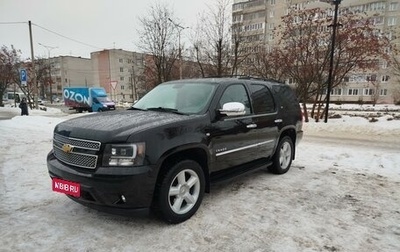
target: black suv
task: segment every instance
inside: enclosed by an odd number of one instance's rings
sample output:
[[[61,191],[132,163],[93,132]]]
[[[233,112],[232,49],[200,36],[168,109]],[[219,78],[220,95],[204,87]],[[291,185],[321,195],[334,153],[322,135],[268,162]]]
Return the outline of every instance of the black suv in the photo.
[[[92,114],[68,120],[57,125],[54,130],[53,147],[47,158],[47,165],[52,181],[53,191],[64,193],[77,202],[93,208],[116,213],[123,213],[151,208],[166,221],[172,223],[178,223],[186,220],[194,214],[200,206],[204,193],[210,191],[210,184],[261,168],[267,168],[273,173],[282,174],[288,171],[295,156],[295,146],[302,137],[302,116],[299,104],[294,93],[288,85],[280,83],[249,78],[207,78],[200,79],[173,81],[160,84],[127,110]]]

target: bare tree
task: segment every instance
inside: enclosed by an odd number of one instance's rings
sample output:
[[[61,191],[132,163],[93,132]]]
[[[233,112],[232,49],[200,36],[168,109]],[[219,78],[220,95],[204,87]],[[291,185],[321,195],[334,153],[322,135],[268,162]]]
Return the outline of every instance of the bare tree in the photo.
[[[153,87],[158,84],[172,79],[172,70],[178,57],[178,50],[176,47],[176,43],[178,34],[174,25],[170,20],[175,20],[173,11],[169,9],[167,5],[157,4],[150,7],[149,13],[139,18],[141,24],[141,28],[138,32],[140,37],[138,46],[142,49],[143,53],[147,54],[146,63],[146,73],[152,83]]]
[[[10,49],[6,46],[2,46],[0,50],[0,106],[3,106],[3,96],[5,91],[9,88],[11,84],[16,84],[19,79],[19,74],[18,67],[21,61],[20,58],[20,51],[15,49],[12,45]]]
[[[195,57],[203,77],[206,76],[222,76],[235,74],[240,62],[240,53],[241,39],[237,32],[232,37],[231,14],[230,8],[231,4],[231,0],[215,0],[215,6],[209,6],[208,11],[200,17],[199,23],[196,29],[196,35],[193,41],[194,51]]]
[[[327,17],[326,12],[320,9],[311,9],[313,10],[293,11],[288,15],[283,17],[283,24],[278,30],[281,45],[280,49],[280,59],[276,63],[283,68],[287,78],[293,79],[296,84],[296,91],[303,105],[305,120],[308,121],[308,114],[305,104],[309,101],[314,101],[314,109],[317,105],[319,111],[326,92],[329,67],[331,36],[331,29],[327,28],[333,21]],[[342,84],[346,76],[353,71],[364,71],[377,69],[377,58],[386,56],[384,50],[388,45],[388,40],[378,35],[369,18],[360,14],[355,15],[349,12],[345,13],[343,11],[339,21],[342,25],[339,29],[337,34],[334,55],[333,82],[332,88],[336,87]],[[315,118],[319,118],[319,113]]]
[[[394,86],[393,91],[393,95],[394,103],[398,105],[400,105],[400,55],[399,55],[397,50],[396,50],[392,57],[391,64],[391,68],[393,72],[394,76],[397,80],[397,84],[395,85]]]

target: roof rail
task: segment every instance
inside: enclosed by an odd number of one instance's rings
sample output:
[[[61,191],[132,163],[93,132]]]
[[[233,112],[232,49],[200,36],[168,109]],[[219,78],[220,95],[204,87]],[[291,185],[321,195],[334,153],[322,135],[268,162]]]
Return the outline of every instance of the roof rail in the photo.
[[[267,81],[271,81],[280,83],[284,83],[283,82],[275,79],[270,78],[266,78],[254,76],[246,75],[224,75],[220,76],[208,76],[203,78],[234,78],[250,80],[256,80]]]

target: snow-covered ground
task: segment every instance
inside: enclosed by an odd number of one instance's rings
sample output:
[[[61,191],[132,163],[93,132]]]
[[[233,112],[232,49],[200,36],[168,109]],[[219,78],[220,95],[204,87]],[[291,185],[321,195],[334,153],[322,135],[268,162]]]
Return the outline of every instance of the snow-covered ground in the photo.
[[[287,174],[279,176],[263,171],[259,171],[223,184],[213,186],[211,193],[206,195],[198,212],[189,220],[178,225],[168,225],[151,216],[122,217],[107,214],[86,208],[72,201],[63,195],[51,191],[51,181],[47,173],[46,156],[52,147],[52,130],[56,124],[69,118],[83,115],[65,115],[58,108],[45,111],[30,111],[30,116],[19,117],[19,108],[0,108],[0,117],[14,117],[0,122],[0,251],[361,251],[400,251],[400,120],[395,120],[393,113],[384,114],[371,124],[368,119],[344,115],[341,119],[330,119],[328,124],[311,122],[304,125],[305,136],[298,146],[296,158],[291,169]]]

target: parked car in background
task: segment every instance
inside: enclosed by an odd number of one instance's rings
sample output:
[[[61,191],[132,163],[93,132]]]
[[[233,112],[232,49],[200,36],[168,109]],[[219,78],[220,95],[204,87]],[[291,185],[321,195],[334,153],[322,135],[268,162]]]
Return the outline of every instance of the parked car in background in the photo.
[[[200,206],[205,192],[210,192],[210,185],[257,169],[268,168],[272,173],[282,174],[288,171],[295,156],[295,149],[303,135],[301,110],[295,95],[289,86],[281,83],[250,78],[207,78],[166,82],[157,86],[132,106],[129,110],[90,115],[69,120],[59,124],[54,128],[53,147],[47,158],[47,164],[54,191],[64,193],[72,199],[84,205],[109,212],[120,213],[151,209],[168,223],[178,223],[186,220],[194,214]]]

